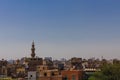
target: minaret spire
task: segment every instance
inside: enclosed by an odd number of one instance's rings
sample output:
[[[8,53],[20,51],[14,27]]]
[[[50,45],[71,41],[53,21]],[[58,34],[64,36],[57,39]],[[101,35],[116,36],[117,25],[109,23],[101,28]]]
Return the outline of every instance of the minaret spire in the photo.
[[[31,53],[31,57],[34,58],[35,56],[35,49],[34,40],[32,43]]]

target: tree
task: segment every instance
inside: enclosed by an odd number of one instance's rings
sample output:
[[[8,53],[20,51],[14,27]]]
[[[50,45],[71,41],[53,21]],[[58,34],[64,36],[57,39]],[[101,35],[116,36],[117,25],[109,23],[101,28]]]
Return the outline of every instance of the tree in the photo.
[[[96,72],[88,79],[91,80],[120,80],[120,64],[107,64],[102,67],[100,72]]]

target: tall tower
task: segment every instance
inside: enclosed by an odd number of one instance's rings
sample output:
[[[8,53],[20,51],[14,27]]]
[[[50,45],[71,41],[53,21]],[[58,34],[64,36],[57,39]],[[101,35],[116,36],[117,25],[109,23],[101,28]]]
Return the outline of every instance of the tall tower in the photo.
[[[34,40],[32,43],[31,53],[31,57],[34,58],[35,56],[35,49]]]

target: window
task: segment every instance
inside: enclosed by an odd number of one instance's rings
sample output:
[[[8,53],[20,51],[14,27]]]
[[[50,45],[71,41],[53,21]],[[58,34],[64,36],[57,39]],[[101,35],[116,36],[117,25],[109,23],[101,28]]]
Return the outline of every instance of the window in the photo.
[[[72,80],[76,80],[76,76],[74,75],[72,75]]]
[[[43,71],[45,69],[43,66]]]
[[[51,76],[54,76],[55,75],[53,71],[51,74]]]
[[[68,80],[67,76],[66,76],[62,78],[64,79],[62,80]]]
[[[5,74],[5,69],[3,69],[3,74]]]
[[[44,73],[44,76],[47,76],[47,73]]]
[[[32,77],[32,75],[29,76]]]
[[[61,72],[59,72],[59,75],[61,75]]]

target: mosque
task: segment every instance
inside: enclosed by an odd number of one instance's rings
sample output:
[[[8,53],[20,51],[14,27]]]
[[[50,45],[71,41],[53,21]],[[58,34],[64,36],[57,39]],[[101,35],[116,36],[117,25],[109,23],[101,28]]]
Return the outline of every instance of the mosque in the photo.
[[[25,61],[25,63],[29,66],[25,67],[29,70],[27,71],[36,71],[36,66],[41,65],[43,65],[43,59],[38,57],[36,57],[35,50],[34,40],[32,43],[31,53],[31,57],[30,58],[26,58]]]

